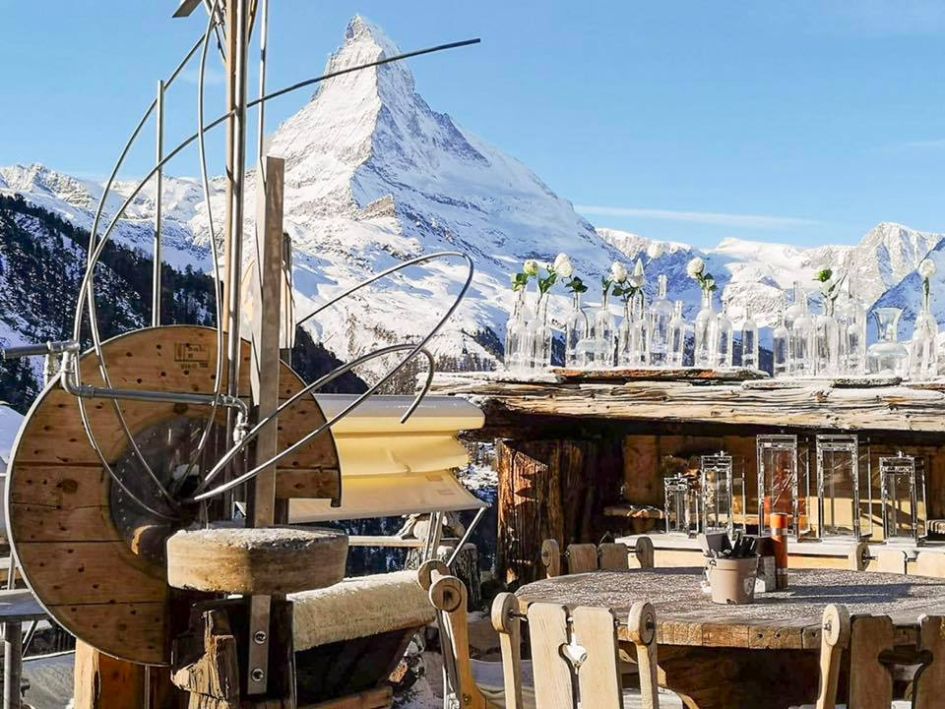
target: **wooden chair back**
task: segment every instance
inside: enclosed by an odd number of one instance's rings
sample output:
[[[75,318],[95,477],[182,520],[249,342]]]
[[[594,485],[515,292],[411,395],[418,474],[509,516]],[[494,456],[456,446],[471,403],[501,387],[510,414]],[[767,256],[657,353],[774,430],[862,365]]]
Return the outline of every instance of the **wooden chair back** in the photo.
[[[629,553],[633,552],[641,568],[654,568],[654,547],[650,537],[640,536],[632,548],[623,543],[607,543],[598,545],[588,544],[572,544],[567,547],[563,564],[559,545],[556,540],[548,539],[543,542],[541,550],[541,558],[546,570],[546,577],[560,576],[564,573],[573,574],[601,570],[629,570]]]
[[[849,692],[847,706],[859,709],[888,709],[893,701],[893,676],[886,664],[882,663],[882,655],[893,650],[895,646],[895,629],[889,616],[858,615],[851,618],[844,606],[831,605],[826,608],[823,616],[820,663],[820,682],[816,709],[835,709],[837,702],[837,688],[841,659],[845,649],[849,648]],[[913,690],[913,709],[930,709],[941,706],[945,690],[945,618],[938,616],[925,616],[919,619],[918,649],[928,661],[916,674]]]
[[[534,678],[535,706],[541,709],[577,709],[578,705],[598,709],[623,709],[623,700],[616,616],[607,608],[579,607],[570,612],[564,607],[556,604],[536,603],[528,607],[527,622]],[[510,594],[499,594],[492,607],[492,624],[499,635],[505,681],[506,709],[522,709],[521,655],[522,619],[516,611],[518,601]],[[627,621],[628,637],[635,646],[640,678],[641,706],[645,709],[656,709],[659,702],[656,679],[656,614],[650,604],[640,602],[633,605]]]

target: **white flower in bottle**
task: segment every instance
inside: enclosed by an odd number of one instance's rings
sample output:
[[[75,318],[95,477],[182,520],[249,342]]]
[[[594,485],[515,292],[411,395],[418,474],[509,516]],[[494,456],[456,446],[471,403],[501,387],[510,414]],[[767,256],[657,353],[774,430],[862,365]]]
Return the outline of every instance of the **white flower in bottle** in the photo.
[[[615,261],[612,265],[610,272],[611,280],[616,283],[624,283],[627,279],[629,275],[626,267],[622,263]]]
[[[574,272],[573,264],[572,264],[568,255],[564,253],[560,253],[556,258],[553,265],[553,271],[563,278],[570,278]]]
[[[523,268],[523,272],[529,276],[537,276],[539,272],[540,268],[538,261],[533,259],[529,259],[524,262]]]
[[[696,278],[704,272],[705,268],[705,263],[703,259],[699,257],[695,257],[687,264],[687,273],[690,278]]]
[[[633,273],[630,277],[630,285],[636,288],[642,288],[646,282],[644,268],[641,260],[638,258],[635,264]]]
[[[920,276],[924,279],[929,279],[936,273],[936,264],[930,259],[926,258],[921,261],[917,269]]]

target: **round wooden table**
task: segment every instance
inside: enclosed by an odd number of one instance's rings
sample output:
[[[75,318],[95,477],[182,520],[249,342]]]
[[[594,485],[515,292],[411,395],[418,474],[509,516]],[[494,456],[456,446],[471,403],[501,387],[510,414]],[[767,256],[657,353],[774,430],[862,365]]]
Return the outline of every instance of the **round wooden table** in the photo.
[[[828,569],[791,569],[788,590],[756,595],[754,605],[726,606],[714,604],[700,586],[702,568],[667,568],[624,572],[603,571],[552,578],[525,585],[516,593],[523,613],[532,602],[551,602],[572,607],[581,605],[611,608],[619,618],[627,615],[633,602],[646,599],[656,607],[660,682],[683,698],[688,706],[700,709],[781,708],[812,701],[817,693],[821,617],[826,604],[844,604],[852,614],[889,615],[896,627],[897,645],[916,645],[919,619],[923,615],[945,615],[945,579]]]

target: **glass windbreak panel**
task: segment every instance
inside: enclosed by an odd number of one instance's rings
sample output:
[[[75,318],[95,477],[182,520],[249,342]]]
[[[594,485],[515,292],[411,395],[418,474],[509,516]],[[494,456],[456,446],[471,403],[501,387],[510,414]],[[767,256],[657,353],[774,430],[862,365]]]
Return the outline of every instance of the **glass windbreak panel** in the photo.
[[[733,458],[721,451],[718,455],[701,456],[700,466],[702,515],[703,531],[708,532],[724,531],[731,534],[734,530],[733,506],[734,502],[733,477]]]
[[[859,458],[857,437],[853,435],[819,435],[816,439],[819,512],[819,535],[824,538],[833,537],[860,537],[859,487]]]
[[[790,527],[796,539],[799,533],[798,496],[798,441],[795,435],[759,435],[757,439],[758,491],[759,508],[758,519],[760,534],[770,533],[770,514],[775,513],[784,513],[790,516]]]
[[[926,537],[926,512],[924,462],[921,458],[900,455],[879,458],[884,533],[885,539],[890,542],[919,542]]]

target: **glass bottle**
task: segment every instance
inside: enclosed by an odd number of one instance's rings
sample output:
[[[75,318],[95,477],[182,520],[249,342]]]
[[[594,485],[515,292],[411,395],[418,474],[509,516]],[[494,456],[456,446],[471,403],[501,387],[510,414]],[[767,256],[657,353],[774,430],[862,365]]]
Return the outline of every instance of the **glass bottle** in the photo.
[[[507,320],[507,324],[504,359],[505,371],[510,371],[522,368],[522,362],[524,331],[525,326],[524,317],[526,308],[525,303],[525,290],[521,289],[515,293],[515,298],[511,313]]]
[[[734,330],[732,322],[727,313],[727,305],[723,303],[722,308],[717,317],[716,322],[715,351],[715,368],[719,370],[731,369],[733,366],[733,334]]]
[[[651,306],[649,324],[647,331],[647,363],[654,367],[666,367],[669,363],[670,341],[670,327],[674,314],[674,309],[667,296],[668,286],[668,280],[666,274],[661,274],[658,279],[658,292],[657,297]]]
[[[614,363],[614,353],[615,333],[614,318],[609,306],[609,293],[604,293],[601,305],[595,309],[589,318],[588,328],[587,367],[599,369],[612,367]]]
[[[796,376],[810,376],[814,373],[812,351],[814,324],[809,312],[806,294],[800,293],[800,301],[791,331],[791,373]],[[798,293],[796,288],[796,298]]]
[[[579,344],[587,337],[588,325],[588,318],[582,307],[582,292],[573,292],[571,307],[565,326],[565,363],[566,367],[580,368],[585,366],[585,353]]]
[[[868,350],[868,364],[870,373],[888,376],[902,376],[906,371],[909,352],[907,348],[898,341],[898,325],[903,310],[896,308],[878,308],[873,311],[877,326],[878,336],[878,341],[870,346]]]
[[[674,310],[669,329],[669,343],[668,366],[674,368],[681,368],[684,364],[684,360],[687,326],[683,312],[683,302],[678,300],[674,304]]]
[[[825,295],[823,299],[823,310],[816,318],[814,322],[814,337],[812,374],[827,376],[835,376],[839,374],[840,332],[835,311],[835,299]]]
[[[931,311],[930,289],[924,284],[923,306],[915,321],[910,355],[910,378],[917,381],[927,381],[936,377],[938,368],[937,349],[938,324]]]
[[[783,305],[779,313],[778,322],[773,331],[772,335],[773,377],[784,377],[790,375],[790,350],[791,334],[786,325],[786,309]]]
[[[533,345],[532,368],[537,369],[544,369],[551,366],[553,335],[551,324],[548,318],[548,303],[550,299],[543,294],[540,294],[536,308],[536,316],[534,320],[534,332]]]
[[[793,373],[793,363],[795,356],[795,342],[793,337],[794,321],[802,314],[802,301],[804,309],[806,309],[806,295],[799,281],[795,281],[792,288],[793,298],[791,304],[786,307],[784,314],[785,326],[791,335],[788,342],[788,367],[789,373]]]
[[[744,319],[741,326],[741,365],[744,369],[757,370],[760,368],[759,358],[758,327],[752,315],[750,306],[746,305]]]
[[[639,323],[635,322],[635,317],[630,300],[625,300],[623,304],[623,317],[619,327],[617,335],[617,348],[616,363],[618,367],[631,368],[634,366],[634,359],[633,347],[635,339],[633,332],[635,328],[639,328]]]
[[[715,363],[715,354],[716,348],[715,343],[717,335],[717,318],[713,305],[712,291],[704,290],[702,296],[702,306],[694,322],[695,339],[694,360],[694,366],[702,368],[712,368]]]
[[[867,373],[867,310],[861,298],[860,298],[853,279],[849,278],[847,282],[848,292],[848,313],[845,331],[845,374],[861,375]]]

